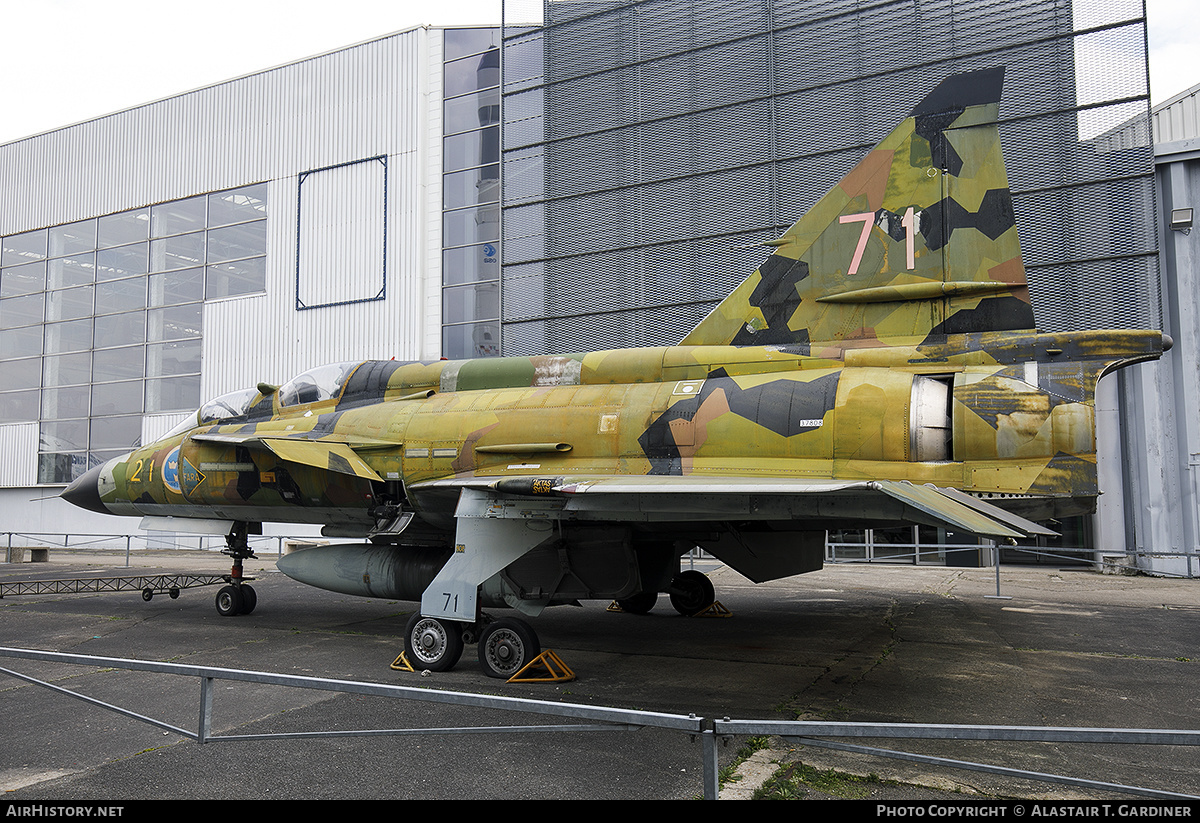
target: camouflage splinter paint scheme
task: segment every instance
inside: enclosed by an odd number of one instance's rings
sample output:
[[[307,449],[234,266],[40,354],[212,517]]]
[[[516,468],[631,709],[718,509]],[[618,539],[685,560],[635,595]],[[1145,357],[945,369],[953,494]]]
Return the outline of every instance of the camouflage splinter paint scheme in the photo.
[[[458,657],[464,624],[480,639],[480,658],[489,673],[504,672],[510,655],[537,645],[521,620],[486,625],[481,606],[507,606],[532,616],[548,605],[614,597],[630,611],[645,611],[664,590],[680,611],[708,606],[713,591],[703,576],[679,571],[680,554],[699,544],[756,582],[819,569],[827,527],[926,524],[1001,540],[1049,533],[1033,521],[1091,511],[1097,495],[1094,398],[1097,381],[1110,370],[1159,357],[1171,342],[1156,330],[1041,334],[1035,328],[996,125],[1003,69],[951,76],[932,91],[890,135],[776,242],[767,260],[675,347],[606,351],[575,355],[457,361],[345,363],[315,369],[278,388],[266,384],[213,401],[166,438],[92,470],[63,493],[67,500],[100,511],[153,518],[200,518],[237,535],[264,521],[322,524],[328,536],[357,537],[359,542],[316,548],[287,557],[279,567],[299,580],[339,591],[422,601],[409,630],[409,650],[424,666],[449,668]]]

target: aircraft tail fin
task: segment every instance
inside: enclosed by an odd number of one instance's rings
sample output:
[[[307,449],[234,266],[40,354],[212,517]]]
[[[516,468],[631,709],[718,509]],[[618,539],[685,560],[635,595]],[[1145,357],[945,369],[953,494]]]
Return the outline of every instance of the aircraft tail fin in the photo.
[[[1003,67],[955,75],[944,80],[913,109],[909,116],[773,245],[776,251],[681,342],[685,345],[776,345],[862,341],[860,345],[886,345],[888,341],[983,331],[1033,329],[1034,323],[996,122],[1004,71]]]

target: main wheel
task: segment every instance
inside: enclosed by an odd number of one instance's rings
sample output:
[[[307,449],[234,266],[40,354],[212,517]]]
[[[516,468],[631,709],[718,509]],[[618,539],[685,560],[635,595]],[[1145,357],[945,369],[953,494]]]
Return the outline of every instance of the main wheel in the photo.
[[[221,588],[218,592],[215,599],[217,612],[223,616],[235,616],[240,613],[243,607],[243,597],[237,586],[228,585]]]
[[[460,658],[463,650],[462,629],[458,622],[441,620],[436,618],[424,617],[418,611],[411,616],[407,623],[405,637],[405,650],[411,664],[417,669],[426,669],[437,672],[447,671],[453,668]]]
[[[142,599],[147,602],[151,601],[154,593],[152,589],[148,588],[142,589]]]
[[[483,631],[478,646],[478,658],[484,673],[493,678],[508,679],[541,653],[540,643],[534,630],[523,621],[506,617],[489,625]]]
[[[243,599],[241,614],[248,615],[254,611],[257,603],[257,596],[255,591],[250,585],[242,584],[239,588]]]
[[[619,599],[616,601],[623,611],[634,614],[643,615],[648,614],[652,609],[656,603],[658,595],[655,591],[645,591],[624,599]]]
[[[669,595],[673,608],[682,615],[689,616],[696,614],[711,605],[715,600],[715,588],[707,576],[697,570],[689,570],[680,573],[673,579],[669,588]]]

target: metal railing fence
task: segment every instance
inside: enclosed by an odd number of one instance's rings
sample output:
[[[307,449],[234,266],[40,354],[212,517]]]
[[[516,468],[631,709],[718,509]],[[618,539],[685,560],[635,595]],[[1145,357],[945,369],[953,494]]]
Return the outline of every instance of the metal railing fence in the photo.
[[[226,546],[224,536],[187,534],[141,533],[118,534],[104,533],[75,533],[13,532],[1,532],[5,549],[4,562],[14,562],[16,555],[31,549],[48,548],[69,552],[78,551],[124,552],[126,566],[134,552],[174,550],[209,552],[220,552]],[[258,552],[282,556],[285,546],[289,544],[317,545],[329,542],[326,538],[310,535],[249,535],[248,541],[251,548]]]
[[[34,660],[195,677],[200,679],[200,707],[198,725],[194,732],[2,667],[1,673],[175,733],[199,743],[360,736],[466,734],[565,733],[631,731],[649,727],[680,732],[701,740],[703,793],[706,800],[719,798],[718,746],[740,736],[776,735],[805,745],[859,752],[878,756],[1147,797],[1200,799],[1191,795],[843,743],[817,738],[979,740],[1191,746],[1200,745],[1200,731],[894,723],[861,723],[818,721],[708,720],[699,716],[633,710],[294,675],[0,647],[0,657]],[[593,721],[589,723],[401,729],[350,729],[241,735],[212,733],[214,682],[218,680],[284,686]]]

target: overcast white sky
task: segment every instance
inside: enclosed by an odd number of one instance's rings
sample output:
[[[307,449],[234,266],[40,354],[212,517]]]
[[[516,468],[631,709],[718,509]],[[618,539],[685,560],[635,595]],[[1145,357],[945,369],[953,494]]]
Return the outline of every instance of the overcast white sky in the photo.
[[[192,0],[0,0],[0,17],[4,22],[4,45],[0,52],[0,144],[418,25],[499,24],[502,0],[443,0],[436,2],[405,0]],[[1200,82],[1200,15],[1195,13],[1195,0],[1147,0],[1150,30],[1152,102],[1157,103]]]

